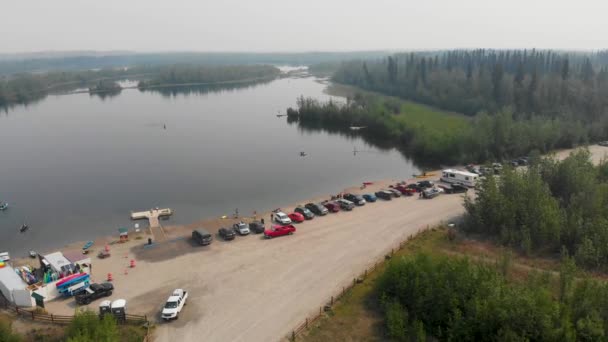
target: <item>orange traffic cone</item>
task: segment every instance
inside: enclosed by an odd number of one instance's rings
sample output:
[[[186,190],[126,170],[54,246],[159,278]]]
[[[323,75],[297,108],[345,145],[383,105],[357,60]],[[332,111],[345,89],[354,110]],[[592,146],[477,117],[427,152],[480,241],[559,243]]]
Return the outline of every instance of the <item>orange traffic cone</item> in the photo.
[[[106,244],[105,247],[105,251],[108,252],[109,252],[110,249],[108,244]]]
[[[131,259],[130,263],[130,267],[133,268],[135,267],[135,260],[133,259]]]
[[[113,281],[112,273],[108,273],[107,276],[107,281]]]

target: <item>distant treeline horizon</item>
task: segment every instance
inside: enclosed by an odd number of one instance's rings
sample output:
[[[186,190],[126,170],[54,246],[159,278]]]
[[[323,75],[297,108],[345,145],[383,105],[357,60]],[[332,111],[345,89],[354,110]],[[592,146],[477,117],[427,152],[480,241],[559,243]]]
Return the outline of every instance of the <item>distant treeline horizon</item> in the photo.
[[[365,58],[371,58],[385,56],[390,52],[386,51],[356,51],[354,52],[317,52],[285,53],[250,53],[228,52],[182,52],[150,53],[109,52],[103,53],[85,52],[81,55],[65,52],[65,56],[60,52],[47,52],[27,54],[0,54],[0,77],[24,73],[35,73],[57,71],[102,69],[142,66],[154,66],[179,64],[226,65],[272,64],[309,65],[327,62],[334,62]]]

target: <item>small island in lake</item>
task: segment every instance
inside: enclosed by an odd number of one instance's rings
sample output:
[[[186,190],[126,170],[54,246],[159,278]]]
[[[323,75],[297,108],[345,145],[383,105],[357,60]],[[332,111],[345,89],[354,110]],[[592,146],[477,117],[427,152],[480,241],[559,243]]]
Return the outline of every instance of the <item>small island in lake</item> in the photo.
[[[102,97],[118,95],[121,92],[122,88],[117,82],[109,80],[101,80],[89,87],[89,94],[93,95],[94,94]]]

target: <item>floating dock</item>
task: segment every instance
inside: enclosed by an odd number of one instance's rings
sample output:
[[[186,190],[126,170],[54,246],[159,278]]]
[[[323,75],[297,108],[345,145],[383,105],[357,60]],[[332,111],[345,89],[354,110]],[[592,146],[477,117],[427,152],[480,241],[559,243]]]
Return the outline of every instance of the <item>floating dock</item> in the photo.
[[[131,219],[134,220],[144,219],[148,219],[150,228],[160,227],[159,217],[165,217],[173,215],[173,210],[169,208],[159,209],[161,208],[154,208],[147,211],[131,212]]]

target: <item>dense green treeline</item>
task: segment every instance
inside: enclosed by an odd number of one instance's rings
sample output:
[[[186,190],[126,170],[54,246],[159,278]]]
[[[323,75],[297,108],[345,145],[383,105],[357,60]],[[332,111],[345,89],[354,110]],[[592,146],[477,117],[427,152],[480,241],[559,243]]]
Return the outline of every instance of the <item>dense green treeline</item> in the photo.
[[[344,63],[334,76],[336,81],[369,89],[472,115],[481,111],[494,112],[509,105],[519,117],[527,117],[533,114],[550,117],[565,117],[590,122],[606,115],[608,100],[608,63],[607,52],[586,55],[562,52],[526,50],[503,51],[485,50],[458,50],[444,52],[433,55],[407,54],[398,54],[385,59],[369,61],[356,61]]]
[[[499,112],[508,107],[517,121],[540,117],[545,119],[564,121],[583,129],[585,138],[592,141],[608,139],[608,52],[588,53],[578,53],[526,50],[500,51],[490,50],[457,50],[434,53],[397,54],[384,59],[346,62],[333,74],[335,81],[371,90],[470,115],[474,115],[482,111],[491,114]]]
[[[217,66],[184,65],[175,65],[171,66],[165,66],[157,68],[154,76],[148,79],[139,82],[138,88],[144,88],[167,84],[211,83],[227,83],[237,81],[249,81],[259,79],[270,79],[279,76],[280,70],[273,66],[267,65]]]
[[[510,265],[507,257],[496,265],[475,263],[463,258],[418,254],[411,257],[404,257],[392,261],[378,282],[378,290],[387,334],[394,341],[424,341],[429,338],[444,341],[606,341],[608,329],[608,287],[606,283],[588,279],[575,279],[576,269],[571,259],[564,255],[559,277],[544,273],[532,272],[523,280],[509,277]]]
[[[608,164],[605,160],[597,166],[592,165],[588,151],[580,150],[560,162],[551,158],[535,159],[527,170],[505,170],[500,178],[486,177],[478,184],[476,200],[466,200],[465,205],[467,213],[464,227],[466,231],[494,237],[502,243],[522,250],[527,253],[541,253],[557,254],[563,246],[580,266],[604,271],[608,270],[608,179]]]
[[[297,108],[288,108],[287,113],[289,119],[305,126],[332,127],[348,131],[350,126],[365,126],[360,132],[364,137],[389,142],[424,164],[448,164],[478,162],[521,156],[532,150],[547,152],[557,148],[567,148],[587,141],[586,131],[581,124],[574,124],[555,118],[548,118],[536,116],[518,120],[512,110],[504,109],[493,115],[482,113],[469,120],[462,118],[458,119],[453,116],[443,113],[438,117],[422,110],[421,106],[400,100],[396,98],[371,95],[356,95],[345,104],[332,101],[323,103],[311,98],[298,98]]]

